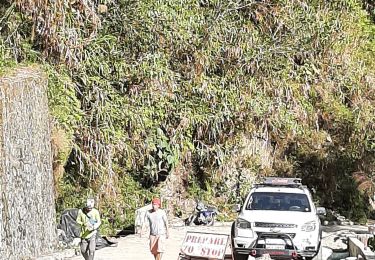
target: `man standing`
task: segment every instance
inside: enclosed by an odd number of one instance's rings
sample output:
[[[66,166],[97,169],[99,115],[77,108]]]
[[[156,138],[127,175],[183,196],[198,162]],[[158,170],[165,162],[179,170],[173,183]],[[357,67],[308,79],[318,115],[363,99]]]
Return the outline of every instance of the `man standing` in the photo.
[[[155,260],[162,260],[163,253],[165,252],[165,248],[166,240],[169,236],[169,230],[167,217],[165,211],[161,207],[161,202],[159,198],[154,198],[152,201],[152,209],[146,213],[145,217],[149,224],[150,228],[150,251],[154,256]]]
[[[81,252],[85,260],[93,260],[95,252],[96,246],[96,238],[97,230],[101,224],[100,214],[98,210],[94,208],[94,199],[87,199],[86,205],[83,210],[79,210],[77,218],[77,222],[81,227],[81,231],[80,235],[81,239],[81,245],[80,243]]]

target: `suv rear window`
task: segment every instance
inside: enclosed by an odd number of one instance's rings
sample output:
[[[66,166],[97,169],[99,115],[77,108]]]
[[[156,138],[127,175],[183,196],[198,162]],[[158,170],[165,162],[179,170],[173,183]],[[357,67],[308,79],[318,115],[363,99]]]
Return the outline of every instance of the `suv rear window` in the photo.
[[[245,209],[252,210],[266,210],[287,211],[291,211],[310,212],[311,210],[310,204],[308,198],[305,194],[288,193],[268,192],[253,192]]]

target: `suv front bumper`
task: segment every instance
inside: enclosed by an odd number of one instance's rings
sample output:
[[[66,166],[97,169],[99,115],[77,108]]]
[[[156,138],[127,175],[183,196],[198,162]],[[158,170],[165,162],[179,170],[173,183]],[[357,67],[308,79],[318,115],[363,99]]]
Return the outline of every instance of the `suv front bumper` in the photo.
[[[297,254],[302,257],[314,257],[318,253],[320,244],[319,233],[311,232],[300,232],[293,238],[293,242],[296,247]],[[257,239],[258,235],[257,236],[258,231],[254,231],[250,229],[241,229],[235,228],[234,237],[232,237],[233,245],[233,249],[234,253],[239,254],[248,255],[251,253],[251,249]],[[291,231],[289,229],[288,232],[284,232],[287,234]]]

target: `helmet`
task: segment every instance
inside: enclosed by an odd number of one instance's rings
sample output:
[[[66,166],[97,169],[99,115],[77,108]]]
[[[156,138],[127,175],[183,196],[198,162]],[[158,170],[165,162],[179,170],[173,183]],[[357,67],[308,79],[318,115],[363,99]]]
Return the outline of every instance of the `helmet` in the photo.
[[[86,207],[90,209],[92,209],[94,206],[94,201],[95,203],[94,199],[87,199],[86,203]]]

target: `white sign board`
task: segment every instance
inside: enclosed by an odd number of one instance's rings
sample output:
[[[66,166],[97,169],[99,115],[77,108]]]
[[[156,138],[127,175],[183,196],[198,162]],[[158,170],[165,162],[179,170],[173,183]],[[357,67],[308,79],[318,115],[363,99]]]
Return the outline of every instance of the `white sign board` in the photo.
[[[181,253],[185,255],[190,256],[202,258],[215,259],[224,259],[229,236],[230,235],[217,234],[207,233],[191,232],[187,232],[183,241],[181,248]]]

